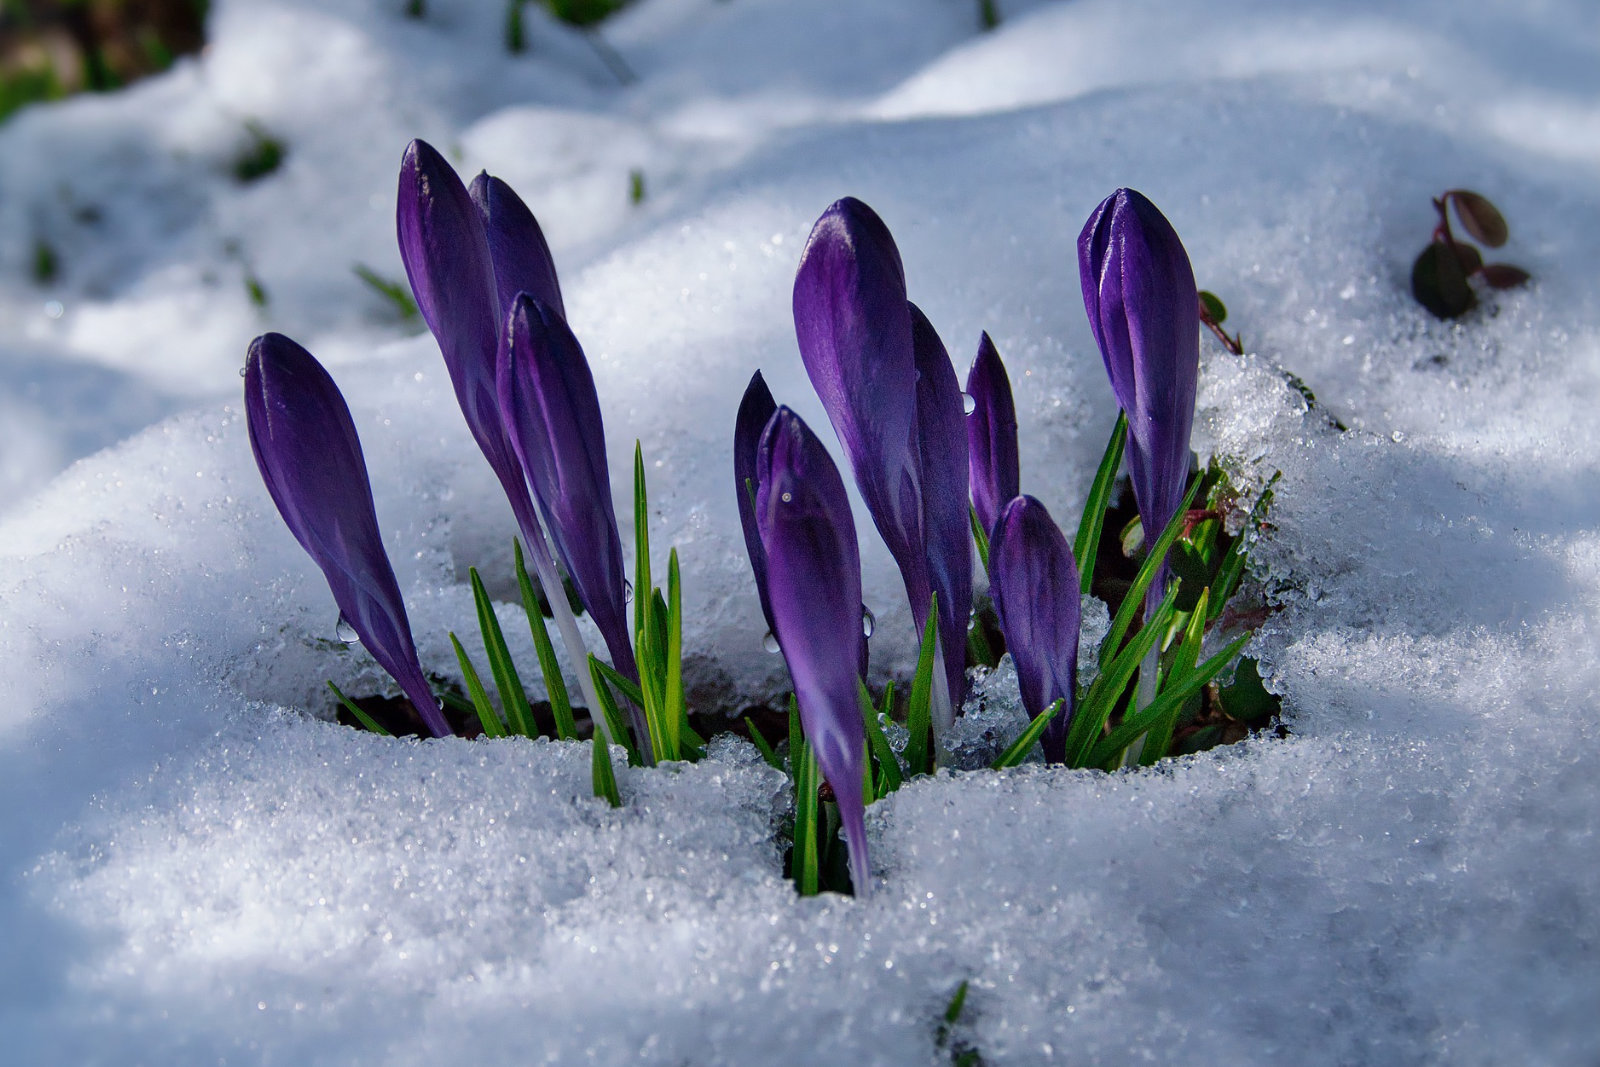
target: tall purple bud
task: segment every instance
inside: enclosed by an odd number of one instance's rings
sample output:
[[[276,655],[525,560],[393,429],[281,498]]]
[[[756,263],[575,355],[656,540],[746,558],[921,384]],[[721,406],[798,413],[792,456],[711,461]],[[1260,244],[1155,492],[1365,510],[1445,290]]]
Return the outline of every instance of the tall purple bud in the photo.
[[[760,483],[757,466],[761,435],[776,410],[776,404],[759,370],[753,374],[742,399],[736,418],[733,449],[736,499],[747,551],[755,578],[762,612],[769,632],[776,633],[767,584],[766,561],[755,513],[755,498]]]
[[[495,281],[499,323],[503,324],[519,292],[526,292],[565,319],[565,311],[553,258],[535,216],[506,182],[481,172],[467,192],[479,211],[486,238]]]
[[[1020,469],[1017,420],[1009,378],[997,350],[986,332],[981,336],[978,352],[967,377],[966,392],[973,400],[973,408],[966,421],[972,502],[983,530],[992,532],[1002,507],[1020,494]]]
[[[1099,205],[1082,230],[1078,244],[1080,275],[1086,311],[1119,404],[1127,414],[1129,426],[1127,450],[1131,480],[1146,537],[1153,542],[1181,505],[1188,473],[1199,354],[1199,317],[1197,288],[1189,258],[1171,224],[1149,200],[1132,189],[1119,189]],[[1150,594],[1159,600],[1159,588]]]
[[[971,595],[970,554],[966,529],[967,468],[960,391],[942,344],[924,316],[908,302],[901,258],[888,229],[872,209],[852,197],[831,204],[814,226],[797,271],[793,300],[797,339],[805,367],[845,450],[864,501],[901,572],[918,630],[924,626],[933,590],[938,590],[941,609],[940,642],[944,655],[947,690],[958,704],[964,681],[964,622]],[[957,536],[950,518],[959,511],[962,528]]]
[[[757,528],[765,552],[774,630],[794,685],[803,729],[837,801],[848,844],[852,878],[858,896],[868,896],[871,886],[864,825],[865,730],[858,701],[857,665],[864,640],[860,624],[861,585],[859,551],[849,502],[841,477],[823,445],[796,414],[781,406],[768,422],[760,442],[756,467],[760,481],[755,510]]]
[[[251,448],[266,487],[290,531],[322,571],[342,615],[371,655],[400,684],[434,737],[451,734],[420,666],[401,594],[379,531],[366,464],[348,408],[332,378],[308,351],[284,335],[269,333],[252,341],[246,362],[245,409]]]
[[[509,314],[509,345],[499,370],[500,410],[517,456],[528,477],[558,555],[606,643],[618,671],[637,678],[628,622],[622,553],[610,488],[603,424],[595,385],[582,348],[558,312],[523,292],[516,297]],[[649,736],[639,708],[631,708],[637,737]]]
[[[439,345],[459,404],[471,432],[506,493],[524,538],[532,543],[538,530],[522,471],[501,422],[496,379],[497,352],[504,320],[497,295],[495,270],[480,211],[450,164],[426,142],[414,139],[404,153],[398,184],[397,226],[401,256],[419,309]]]
[[[1079,577],[1071,547],[1042,504],[1031,496],[1017,496],[1002,509],[991,534],[989,571],[991,597],[1016,668],[1024,708],[1033,719],[1058,699],[1066,701],[1061,712],[1047,725],[1041,740],[1047,762],[1060,763],[1065,761],[1065,741],[1075,707],[1077,651],[1081,618]]]

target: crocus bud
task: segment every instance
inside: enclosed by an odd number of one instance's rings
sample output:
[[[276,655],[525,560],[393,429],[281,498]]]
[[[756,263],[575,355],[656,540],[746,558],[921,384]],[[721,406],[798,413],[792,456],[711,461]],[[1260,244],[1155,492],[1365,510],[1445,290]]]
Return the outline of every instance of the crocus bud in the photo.
[[[851,197],[832,204],[814,226],[796,274],[793,302],[797,339],[805,367],[844,448],[865,503],[900,570],[918,631],[924,627],[933,590],[939,592],[946,689],[958,706],[964,681],[965,620],[971,597],[970,550],[966,527],[967,472],[960,391],[942,344],[924,316],[908,302],[900,256],[886,225],[869,207]],[[949,519],[960,512],[959,536]]]
[[[776,633],[767,587],[766,560],[755,516],[755,497],[759,484],[757,464],[761,435],[776,409],[776,404],[759,370],[753,374],[742,399],[736,418],[733,449],[736,499],[747,551],[755,578],[762,611],[769,632]]]
[[[478,209],[487,241],[500,314],[497,321],[503,324],[518,292],[526,292],[565,319],[565,312],[553,257],[535,216],[506,182],[481,172],[469,187],[469,196]]]
[[[451,733],[419,664],[402,597],[379,532],[366,465],[350,412],[333,380],[309,352],[282,334],[269,333],[252,341],[245,369],[245,410],[251,448],[266,487],[290,531],[322,571],[342,615],[371,655],[400,684],[434,737]]]
[[[774,630],[794,684],[802,725],[825,779],[833,789],[846,835],[856,895],[867,896],[871,886],[864,825],[865,730],[858,701],[858,665],[863,637],[860,622],[861,583],[859,553],[848,497],[838,472],[823,445],[795,413],[780,406],[769,421],[761,439],[757,461],[759,485],[755,511],[759,535],[765,551]]]
[[[1118,401],[1128,418],[1127,454],[1132,485],[1146,537],[1154,541],[1182,503],[1188,472],[1199,354],[1199,309],[1197,289],[1189,258],[1171,224],[1149,200],[1136,191],[1121,188],[1099,205],[1082,230],[1078,247],[1081,284],[1088,317]],[[1162,592],[1153,587],[1151,595],[1158,600]]]
[[[633,678],[638,678],[628,624],[626,589],[620,539],[611,496],[602,417],[595,385],[582,348],[559,313],[523,292],[516,297],[509,315],[509,345],[499,370],[500,411],[518,459],[525,470],[557,554],[606,643],[616,669]],[[640,710],[634,708],[636,736],[648,737]]]
[[[1081,612],[1079,577],[1071,548],[1043,505],[1031,496],[1019,496],[1002,508],[990,540],[990,592],[1007,646],[1015,663],[1023,706],[1031,718],[1036,717],[1058,699],[1066,701],[1061,712],[1047,725],[1041,740],[1047,762],[1064,763],[1066,735],[1075,709],[1076,671]]]
[[[981,337],[977,355],[969,372],[965,389],[974,404],[966,422],[972,503],[984,532],[992,532],[1002,506],[1020,494],[1020,470],[1017,420],[1009,378],[997,350],[986,331]]]
[[[460,407],[473,436],[503,487],[524,537],[531,544],[538,542],[537,526],[524,476],[501,422],[496,377],[497,354],[504,318],[499,304],[495,272],[480,210],[449,163],[425,141],[413,140],[403,156],[397,199],[397,226],[401,256],[419,310],[438,343]]]

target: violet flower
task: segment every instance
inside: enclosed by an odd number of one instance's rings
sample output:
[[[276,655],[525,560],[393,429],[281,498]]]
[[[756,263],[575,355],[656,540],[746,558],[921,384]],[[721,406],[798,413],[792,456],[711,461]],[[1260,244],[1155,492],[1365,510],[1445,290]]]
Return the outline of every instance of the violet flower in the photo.
[[[581,346],[556,310],[524,292],[517,295],[508,315],[509,343],[497,375],[501,416],[548,526],[552,542],[610,651],[617,669],[633,678],[638,677],[630,637],[621,546],[610,489],[603,424],[595,384]],[[637,738],[649,737],[641,709],[629,705]]]
[[[864,823],[865,730],[858,698],[857,664],[864,639],[860,624],[861,579],[859,553],[849,501],[840,475],[820,441],[791,409],[779,406],[761,435],[756,468],[760,480],[754,516],[767,561],[767,577],[776,636],[794,684],[803,729],[824,777],[833,790],[847,839],[852,879],[857,896],[867,897],[871,888]]]
[[[967,419],[967,435],[972,504],[985,533],[992,532],[1002,507],[1020,494],[1020,469],[1017,421],[1012,391],[1004,365],[987,332],[981,336],[977,355],[969,371],[965,392],[973,399],[973,407]]]
[[[1081,284],[1087,313],[1118,401],[1128,418],[1127,454],[1132,485],[1147,540],[1154,541],[1181,505],[1188,473],[1199,354],[1199,310],[1197,289],[1189,258],[1171,224],[1149,200],[1132,189],[1119,189],[1099,205],[1082,230],[1078,246]],[[1158,602],[1165,580],[1152,587],[1150,596]]]
[[[814,226],[797,272],[793,300],[797,340],[806,369],[850,461],[859,491],[900,569],[918,631],[924,628],[932,592],[938,590],[940,607],[939,633],[946,693],[959,705],[964,684],[965,624],[971,600],[971,564],[966,512],[967,472],[960,391],[942,345],[926,319],[908,303],[900,255],[884,222],[861,201],[846,197],[831,205]],[[949,725],[947,710],[935,726]]]
[[[1066,737],[1075,708],[1077,655],[1081,615],[1079,576],[1071,547],[1043,505],[1031,496],[1017,496],[1002,509],[992,532],[990,544],[990,593],[1006,642],[1015,664],[1023,706],[1034,719],[1058,699],[1066,701],[1062,710],[1046,727],[1041,742],[1048,763],[1064,763]]]
[[[434,737],[451,733],[420,666],[399,587],[382,542],[361,446],[346,404],[331,377],[308,351],[282,334],[268,333],[251,342],[245,370],[245,410],[251,448],[265,485],[291,533],[321,569],[343,617],[375,660],[399,683]]]
[[[776,410],[776,404],[759,370],[753,374],[742,399],[736,417],[734,439],[734,470],[736,498],[747,551],[755,578],[762,612],[769,632],[776,634],[767,585],[765,550],[762,545],[755,512],[755,495],[759,487],[757,464],[761,435]]]
[[[553,258],[535,216],[506,182],[481,172],[467,191],[479,213],[486,238],[494,277],[498,323],[503,326],[518,293],[526,292],[565,319],[565,311]]]

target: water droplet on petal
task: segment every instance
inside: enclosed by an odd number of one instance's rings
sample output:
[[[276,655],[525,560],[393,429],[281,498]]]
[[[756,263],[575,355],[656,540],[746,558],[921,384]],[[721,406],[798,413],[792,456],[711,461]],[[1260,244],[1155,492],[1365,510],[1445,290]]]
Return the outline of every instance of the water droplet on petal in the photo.
[[[862,627],[863,635],[868,638],[872,637],[875,629],[875,617],[871,611],[864,605],[862,607]]]
[[[247,375],[247,367],[241,366],[238,373],[241,378],[245,378]]]
[[[785,503],[792,502],[792,493],[786,491],[781,494],[781,501]]]
[[[764,634],[762,641],[763,648],[769,653],[777,653],[781,650],[775,635],[769,631]]]
[[[624,597],[625,603],[629,603],[633,602],[634,592],[633,586],[630,580],[624,579]]]
[[[970,394],[962,392],[962,401],[964,413],[968,415],[974,414],[977,404],[976,398]]]
[[[360,644],[360,639],[358,633],[341,612],[336,625],[335,634],[337,642],[348,644]]]

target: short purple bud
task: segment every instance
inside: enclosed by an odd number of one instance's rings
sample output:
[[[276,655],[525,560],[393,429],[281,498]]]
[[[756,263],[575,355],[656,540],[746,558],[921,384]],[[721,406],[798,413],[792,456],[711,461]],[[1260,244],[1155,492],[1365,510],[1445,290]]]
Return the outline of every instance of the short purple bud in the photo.
[[[1009,378],[997,350],[986,331],[981,337],[977,355],[967,377],[966,392],[972,399],[972,409],[966,421],[972,502],[980,523],[986,532],[992,531],[1003,506],[1020,494],[1020,469],[1017,419]]]

